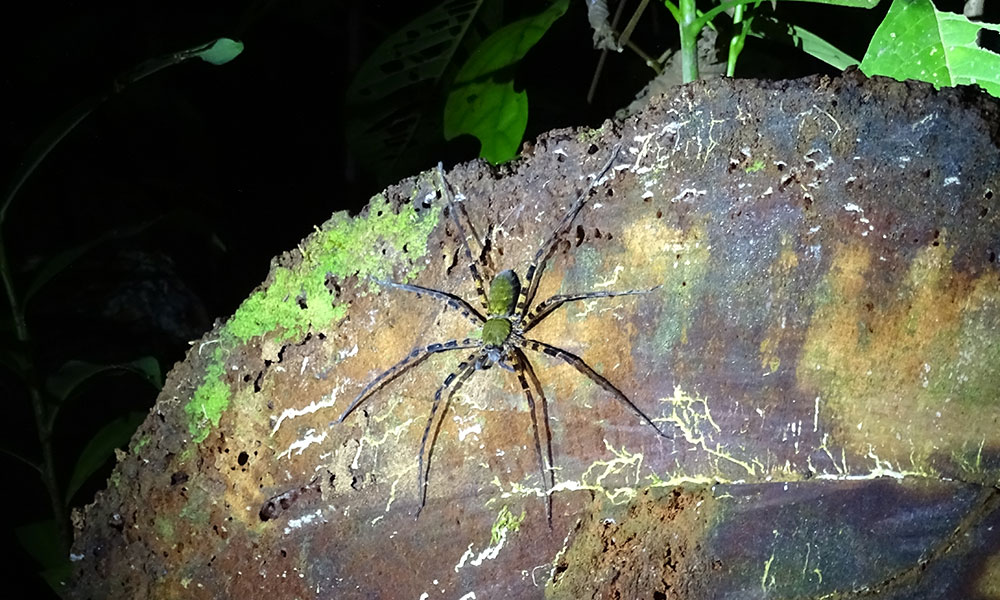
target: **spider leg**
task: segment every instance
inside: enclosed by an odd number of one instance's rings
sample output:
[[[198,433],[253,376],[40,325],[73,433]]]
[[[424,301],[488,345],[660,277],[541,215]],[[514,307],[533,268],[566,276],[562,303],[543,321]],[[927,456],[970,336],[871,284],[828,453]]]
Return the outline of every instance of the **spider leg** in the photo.
[[[640,409],[622,392],[609,381],[598,373],[581,358],[565,350],[537,340],[527,338],[523,338],[523,344],[535,351],[560,359],[572,366],[578,371],[589,378],[611,394],[618,400],[628,407],[650,426],[656,430],[662,437],[672,439],[672,436],[666,434]]]
[[[457,202],[453,204],[467,223],[471,239],[476,241],[479,247],[479,251],[476,257],[476,264],[484,270],[480,272],[488,272],[491,267],[488,261],[494,227],[494,223],[489,223],[484,236],[480,237],[466,209],[464,202]]]
[[[404,284],[380,280],[374,280],[377,284],[402,290],[412,292],[418,295],[427,295],[444,301],[451,308],[461,312],[462,316],[466,318],[478,326],[484,325],[486,319],[481,313],[466,301],[458,296],[447,292],[412,284]]]
[[[438,163],[437,171],[442,183],[442,187],[446,194],[450,214],[456,226],[468,262],[468,266],[472,274],[478,295],[484,309],[489,313],[489,302],[483,277],[479,269],[479,265],[486,251],[485,244],[483,244],[479,256],[480,260],[475,259],[468,241],[469,237],[464,226],[459,218],[458,211],[462,212],[474,234],[476,233],[463,204],[460,209],[455,208],[460,204],[455,201],[455,194],[450,184],[445,177],[442,163]]]
[[[479,340],[467,338],[463,340],[453,340],[443,343],[437,343],[422,347],[415,348],[405,357],[400,361],[380,374],[363,389],[345,411],[339,417],[336,422],[341,423],[362,403],[386,385],[410,369],[421,363],[435,353],[479,347],[483,343]]]
[[[604,292],[593,291],[574,294],[556,295],[549,298],[535,306],[525,317],[521,332],[527,332],[560,306],[568,302],[590,299],[643,294],[651,292],[661,287],[657,286],[647,290],[608,291]]]
[[[548,411],[548,404],[541,385],[530,362],[521,349],[515,347],[513,350],[517,375],[528,404],[530,412],[536,453],[543,486],[550,486],[546,494],[546,506],[547,520],[550,528],[552,524],[552,490],[555,486],[555,476]],[[548,470],[545,466],[541,449],[538,422],[531,386],[535,388],[542,409],[548,464]],[[546,470],[549,472],[549,480],[546,482]],[[531,383],[529,387],[529,378]]]
[[[441,397],[444,390],[448,390],[442,415],[446,413],[452,397],[461,388],[465,381],[475,372],[481,353],[472,353],[463,362],[459,364],[456,370],[448,375],[435,394],[430,413],[422,436],[418,458],[418,488],[420,496],[420,502],[416,512],[417,518],[425,505],[430,466],[434,445],[444,419],[439,420],[430,441],[430,447],[426,455],[426,470],[424,459],[426,444],[433,423],[441,401]]]
[[[585,203],[594,186],[611,168],[621,148],[620,143],[613,148],[609,160],[595,176],[585,190],[576,200],[566,212],[557,226],[545,241],[540,246],[526,273],[526,285],[522,286],[515,312],[523,318],[535,295],[546,262],[552,255],[555,249],[555,244],[559,237],[568,230]]]

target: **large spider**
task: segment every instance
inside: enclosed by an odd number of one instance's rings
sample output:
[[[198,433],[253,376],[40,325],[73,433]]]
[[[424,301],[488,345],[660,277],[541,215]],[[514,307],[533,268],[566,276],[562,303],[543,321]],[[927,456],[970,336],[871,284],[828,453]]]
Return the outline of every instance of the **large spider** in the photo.
[[[648,293],[653,290],[599,291],[555,295],[531,307],[546,263],[553,254],[559,237],[568,231],[594,186],[611,168],[619,150],[616,145],[610,159],[563,216],[553,233],[542,243],[527,270],[523,287],[515,271],[505,269],[492,279],[487,294],[479,265],[484,264],[490,241],[476,242],[481,248],[478,260],[473,256],[466,230],[458,216],[460,209],[474,234],[475,230],[463,206],[455,202],[454,194],[439,163],[438,172],[447,199],[449,212],[457,228],[485,315],[456,294],[417,285],[376,280],[377,284],[439,299],[481,328],[479,336],[414,348],[407,356],[369,382],[336,421],[340,424],[357,408],[379,390],[435,353],[469,349],[474,350],[445,379],[436,392],[422,437],[418,459],[418,487],[420,502],[416,512],[417,517],[425,504],[431,457],[443,417],[434,429],[428,450],[427,440],[445,392],[442,415],[446,413],[452,397],[476,371],[488,369],[495,364],[516,374],[530,410],[535,448],[543,486],[550,485],[546,498],[547,517],[551,524],[551,491],[555,483],[547,401],[540,382],[523,349],[529,349],[564,361],[597,384],[634,412],[660,435],[669,439],[624,393],[575,354],[550,344],[527,337],[528,332],[566,302]],[[534,393],[541,404],[548,469],[543,460]]]

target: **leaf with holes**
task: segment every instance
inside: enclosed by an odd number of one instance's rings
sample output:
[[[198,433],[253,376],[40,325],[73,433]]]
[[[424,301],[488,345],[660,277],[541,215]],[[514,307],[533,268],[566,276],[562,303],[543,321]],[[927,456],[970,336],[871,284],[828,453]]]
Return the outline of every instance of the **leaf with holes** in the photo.
[[[981,29],[1000,33],[1000,25],[970,22],[964,15],[938,11],[929,0],[894,0],[888,13],[876,32],[861,65],[861,70],[867,75],[885,75],[898,80],[914,79],[929,82],[937,87],[972,84],[978,84],[993,96],[1000,96],[1000,56],[977,45],[977,37]]]
[[[486,39],[463,66],[457,76],[447,99],[444,118],[444,135],[449,140],[463,134],[471,134],[481,141],[480,156],[495,164],[508,160],[515,156],[526,127],[528,114],[527,93],[514,90],[512,67],[537,43],[555,21],[564,14],[568,6],[568,0],[556,0],[543,13],[508,24]]]
[[[470,27],[484,6],[484,0],[448,0],[436,6],[392,34],[365,60],[347,91],[346,104],[351,117],[347,122],[347,137],[360,161],[371,171],[386,180],[394,179],[393,173],[406,172],[406,166],[398,163],[415,154],[412,149],[430,128],[424,122],[424,115],[436,113],[437,87],[454,60],[463,40],[471,34]],[[439,135],[435,126],[432,136]]]

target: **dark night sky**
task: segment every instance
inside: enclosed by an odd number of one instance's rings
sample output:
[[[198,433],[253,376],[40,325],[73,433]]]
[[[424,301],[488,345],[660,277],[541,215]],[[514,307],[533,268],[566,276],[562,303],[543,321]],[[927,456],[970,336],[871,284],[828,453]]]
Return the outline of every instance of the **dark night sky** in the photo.
[[[0,177],[6,187],[31,143],[72,106],[107,89],[116,75],[146,59],[224,36],[241,39],[247,47],[235,61],[219,68],[196,60],[168,69],[131,86],[102,105],[57,147],[17,196],[3,226],[4,241],[20,290],[44,261],[67,249],[107,237],[38,294],[27,313],[33,340],[30,351],[36,370],[47,374],[69,359],[115,362],[152,354],[166,372],[217,318],[226,318],[266,275],[271,257],[291,248],[336,210],[356,211],[384,185],[352,156],[344,137],[344,93],[358,65],[384,36],[436,3],[364,2],[302,0],[295,2],[197,2],[23,3],[20,14],[0,17],[4,61],[0,76],[6,102],[0,139]],[[611,55],[593,106],[584,101],[596,61],[583,2],[573,0],[569,11],[529,55],[518,73],[518,82],[530,95],[529,139],[551,128],[600,124],[639,90],[651,73],[634,54]],[[129,411],[148,412],[158,392],[135,378],[122,376],[95,380],[65,406],[55,429],[57,460],[66,478],[81,447],[104,423]],[[859,58],[887,5],[870,12],[795,4],[779,13],[822,34]],[[786,48],[749,40],[741,76],[794,77],[834,70]],[[32,414],[23,385],[6,370],[0,372],[0,392],[7,401],[8,432],[2,447],[33,458],[38,454]],[[5,455],[3,470],[14,478],[14,526],[46,517],[48,503],[36,473]],[[652,1],[634,39],[656,56],[676,40],[676,28],[660,3]],[[431,139],[418,168],[473,159],[479,147],[475,141]],[[505,2],[505,22],[539,9],[537,1]],[[88,503],[110,473],[111,464],[75,497],[73,505]],[[22,578],[36,567],[25,558],[7,565]],[[5,347],[11,338],[9,318],[2,319]],[[144,222],[149,225],[133,235],[119,234]],[[846,35],[829,28],[848,27]]]

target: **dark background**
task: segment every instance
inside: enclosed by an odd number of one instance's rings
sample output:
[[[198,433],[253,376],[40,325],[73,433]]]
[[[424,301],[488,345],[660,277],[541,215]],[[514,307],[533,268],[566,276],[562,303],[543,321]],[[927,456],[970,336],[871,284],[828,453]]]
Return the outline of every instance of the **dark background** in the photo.
[[[379,173],[356,158],[345,139],[345,91],[358,67],[384,37],[437,3],[319,1],[264,2],[75,2],[22,4],[19,13],[0,16],[3,63],[0,77],[5,103],[0,140],[0,187],[6,187],[35,139],[64,113],[88,97],[105,92],[118,74],[147,59],[225,36],[245,42],[245,53],[219,68],[196,59],[160,72],[110,97],[57,147],[15,198],[2,231],[16,286],[22,291],[34,269],[62,250],[107,237],[40,292],[28,310],[33,366],[43,376],[70,359],[115,363],[153,355],[166,373],[217,319],[225,319],[266,275],[271,257],[291,248],[337,210],[355,213],[385,185],[411,173]],[[528,139],[556,127],[597,126],[631,100],[653,74],[634,53],[609,54],[593,104],[585,101],[599,53],[593,50],[584,1],[572,0],[569,9],[520,65],[516,84],[529,93]],[[0,386],[7,426],[0,444],[10,509],[3,542],[18,558],[5,562],[11,581],[27,581],[34,591],[24,597],[45,597],[48,588],[33,574],[39,567],[22,551],[12,532],[21,525],[52,516],[39,475],[10,453],[37,460],[39,444],[26,388],[13,373],[0,368]],[[130,411],[149,412],[158,391],[137,376],[118,375],[93,379],[66,403],[56,424],[54,444],[63,487],[82,448],[102,425]],[[779,4],[778,16],[815,32],[860,60],[888,5],[869,11],[797,3]],[[835,70],[788,46],[748,38],[737,72],[738,77],[792,78]],[[632,38],[653,57],[677,43],[676,25],[661,3],[653,1]],[[424,141],[421,169],[475,158],[479,142],[469,139],[446,142],[439,136]],[[537,0],[503,2],[504,24],[542,10]],[[106,483],[113,459],[73,499],[72,506],[85,506]],[[0,317],[5,347],[14,338],[5,299]],[[445,89],[430,90],[426,105],[441,113]],[[638,2],[628,2],[625,19]]]

